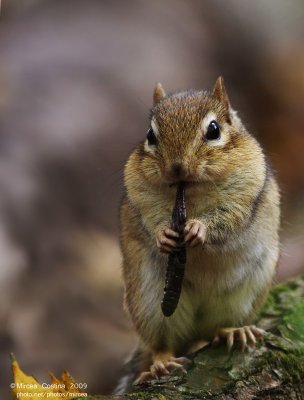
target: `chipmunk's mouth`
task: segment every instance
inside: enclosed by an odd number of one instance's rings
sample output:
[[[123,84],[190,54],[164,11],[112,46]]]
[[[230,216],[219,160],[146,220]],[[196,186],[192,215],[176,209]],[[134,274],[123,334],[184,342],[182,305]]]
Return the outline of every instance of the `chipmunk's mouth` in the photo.
[[[199,183],[200,182],[194,181],[186,181],[185,184],[185,188],[188,188],[197,186]]]
[[[187,188],[195,186],[199,184],[199,182],[197,181],[191,181],[185,180],[187,181],[183,181],[185,186],[185,188]],[[173,183],[169,184],[170,187],[174,187],[178,185],[181,181],[177,181],[175,182],[171,182]]]

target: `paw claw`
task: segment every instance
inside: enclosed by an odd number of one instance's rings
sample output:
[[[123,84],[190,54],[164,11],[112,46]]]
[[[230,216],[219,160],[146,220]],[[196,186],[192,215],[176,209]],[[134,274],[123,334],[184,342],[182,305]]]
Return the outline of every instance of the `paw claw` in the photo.
[[[179,233],[169,228],[166,228],[164,232],[167,237],[179,238]]]
[[[234,342],[234,336],[233,332],[229,332],[227,338],[227,344],[228,352],[230,352],[233,346]]]
[[[260,339],[261,338],[266,334],[266,331],[253,325],[252,325],[249,327],[255,336],[256,337]]]
[[[139,385],[145,382],[153,379],[153,377],[151,373],[151,372],[146,371],[148,372],[142,372],[139,376],[133,383],[133,385]]]
[[[176,360],[174,361],[182,365],[187,365],[191,363],[191,360],[189,358],[185,357],[176,357],[178,358],[173,358],[173,360]]]
[[[216,335],[213,340],[212,342],[212,346],[217,346],[220,342],[221,339],[220,339],[219,335]]]

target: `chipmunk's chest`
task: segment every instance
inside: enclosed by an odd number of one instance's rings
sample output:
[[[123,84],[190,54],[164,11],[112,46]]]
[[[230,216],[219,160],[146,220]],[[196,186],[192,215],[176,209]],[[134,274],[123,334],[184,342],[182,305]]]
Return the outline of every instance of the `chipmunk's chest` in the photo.
[[[162,331],[169,345],[176,350],[199,339],[211,340],[218,326],[228,326],[239,325],[250,312],[255,295],[250,290],[250,282],[243,269],[224,256],[222,258],[217,255],[208,254],[204,251],[194,251],[188,250],[183,285],[179,302],[173,315],[168,318],[164,317],[161,311],[161,302],[163,295],[167,257],[159,257],[157,263],[154,259],[153,263],[146,260],[142,270],[142,302],[143,312],[146,317],[145,321],[148,332],[153,332],[157,335]]]
[[[217,207],[221,201],[222,195],[219,195],[219,192],[214,190],[208,186],[200,185],[196,185],[198,186],[190,187],[186,192],[185,199],[187,214],[187,219],[197,218],[201,214],[213,209]]]
[[[206,339],[213,334],[216,327],[225,324],[231,325],[234,321],[241,320],[244,315],[248,314],[252,301],[250,294],[246,293],[247,275],[241,264],[238,267],[235,260],[229,260],[226,256],[221,257],[208,254],[202,250],[192,251],[188,251],[182,290],[181,295],[176,311],[166,322],[170,331],[178,332],[182,335],[189,336],[190,341],[198,335]],[[179,335],[175,335],[175,340]]]

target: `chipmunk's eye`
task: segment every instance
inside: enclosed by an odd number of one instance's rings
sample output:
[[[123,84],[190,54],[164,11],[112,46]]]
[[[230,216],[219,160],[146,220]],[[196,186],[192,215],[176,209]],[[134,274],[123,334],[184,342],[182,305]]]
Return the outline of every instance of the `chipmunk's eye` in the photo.
[[[207,140],[215,140],[220,138],[220,130],[219,126],[216,121],[211,121],[209,125],[205,136]]]
[[[156,145],[157,143],[157,139],[155,134],[152,128],[149,128],[148,132],[147,130],[147,136],[148,144],[151,145]]]

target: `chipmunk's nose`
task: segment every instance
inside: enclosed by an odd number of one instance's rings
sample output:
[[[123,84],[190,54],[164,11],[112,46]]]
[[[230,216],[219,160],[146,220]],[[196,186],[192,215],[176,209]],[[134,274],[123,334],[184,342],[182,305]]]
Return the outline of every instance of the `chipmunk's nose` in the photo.
[[[173,162],[172,167],[172,172],[177,175],[181,175],[180,174],[182,171],[182,164],[178,162]]]
[[[175,179],[181,179],[185,178],[187,174],[187,170],[184,165],[180,162],[173,162],[171,166],[171,168],[172,174]]]

